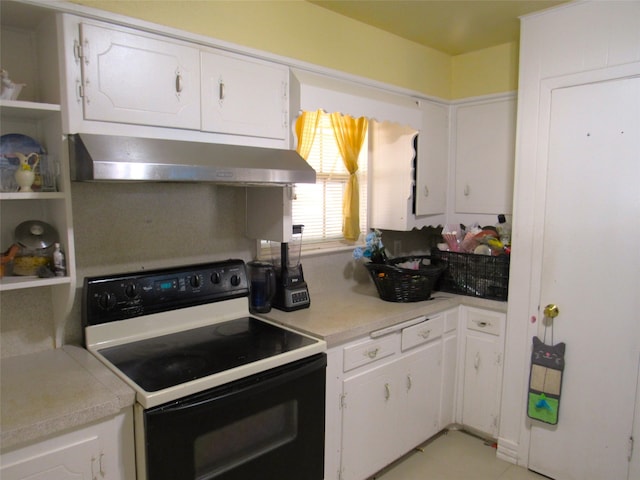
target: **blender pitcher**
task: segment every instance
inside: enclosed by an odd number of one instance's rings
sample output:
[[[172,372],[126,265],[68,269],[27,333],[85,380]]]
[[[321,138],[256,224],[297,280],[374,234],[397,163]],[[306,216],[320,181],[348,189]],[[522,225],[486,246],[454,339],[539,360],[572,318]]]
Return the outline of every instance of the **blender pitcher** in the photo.
[[[272,302],[276,289],[276,274],[273,265],[263,262],[253,261],[247,263],[250,286],[250,293],[249,308],[251,313],[266,313],[271,310]]]

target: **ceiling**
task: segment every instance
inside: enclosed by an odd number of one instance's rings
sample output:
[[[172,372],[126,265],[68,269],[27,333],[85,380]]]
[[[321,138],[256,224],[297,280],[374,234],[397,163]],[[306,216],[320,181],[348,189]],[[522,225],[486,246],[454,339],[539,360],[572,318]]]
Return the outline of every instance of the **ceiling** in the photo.
[[[519,40],[519,16],[567,2],[567,0],[401,0],[306,0],[314,4],[417,43],[427,46],[451,55],[456,55]]]

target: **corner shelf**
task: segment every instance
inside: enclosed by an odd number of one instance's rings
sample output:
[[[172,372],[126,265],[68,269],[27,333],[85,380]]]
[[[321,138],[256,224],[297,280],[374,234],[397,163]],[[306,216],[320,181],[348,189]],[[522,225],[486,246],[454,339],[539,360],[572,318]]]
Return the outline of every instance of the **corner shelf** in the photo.
[[[61,106],[58,104],[43,103],[27,101],[13,100],[0,100],[0,107],[2,110],[3,115],[9,115],[20,118],[41,119],[61,112]]]
[[[0,201],[5,200],[65,200],[65,193],[61,192],[33,192],[29,193],[13,192],[2,192],[0,195]]]
[[[0,279],[0,292],[14,290],[36,287],[41,287],[55,285],[70,284],[72,279],[68,276],[64,277],[40,278],[33,276],[27,276],[23,277],[17,276],[8,276]]]

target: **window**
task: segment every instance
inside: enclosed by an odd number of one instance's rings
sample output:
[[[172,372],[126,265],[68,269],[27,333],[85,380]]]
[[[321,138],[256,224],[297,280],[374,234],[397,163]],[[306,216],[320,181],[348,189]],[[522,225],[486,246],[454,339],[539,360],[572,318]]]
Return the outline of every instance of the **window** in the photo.
[[[295,190],[296,197],[292,205],[292,224],[304,224],[303,241],[304,245],[313,244],[318,248],[336,246],[345,241],[342,234],[342,208],[343,196],[349,176],[338,149],[333,131],[329,114],[322,114],[319,119],[313,145],[308,160],[309,164],[316,170],[316,184],[297,184]],[[358,175],[360,198],[360,231],[367,233],[367,181],[368,159],[368,136],[364,142],[358,160]]]

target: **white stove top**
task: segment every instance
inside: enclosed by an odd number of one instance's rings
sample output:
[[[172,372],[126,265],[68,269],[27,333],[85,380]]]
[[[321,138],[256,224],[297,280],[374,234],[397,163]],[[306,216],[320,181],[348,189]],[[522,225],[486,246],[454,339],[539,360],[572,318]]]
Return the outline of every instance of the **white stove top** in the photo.
[[[137,402],[145,409],[151,408],[327,351],[326,342],[254,316],[248,310],[248,294],[238,297],[236,288],[235,298],[144,314],[144,302],[153,303],[153,309],[157,309],[157,298],[146,299],[141,295],[130,301],[131,290],[126,290],[133,282],[121,277],[111,281],[114,301],[105,302],[107,287],[99,283],[99,294],[93,293],[97,305],[116,305],[115,309],[127,310],[133,308],[143,313],[138,316],[94,324],[90,320],[85,329],[86,348],[135,390]],[[180,383],[168,385],[162,381],[159,389],[142,387],[143,381],[131,372],[152,358],[161,360],[163,356],[178,358],[166,375],[179,373]],[[191,374],[185,362],[196,351],[206,357],[209,364],[218,363],[225,356],[224,364],[232,367],[219,370],[205,368],[205,374]],[[158,272],[144,273],[153,280],[135,278],[142,286],[158,284]],[[143,367],[161,380],[168,380],[155,364]],[[176,346],[177,338],[191,337],[190,344]],[[184,291],[185,281],[180,281],[180,292]],[[189,276],[181,271],[179,274],[188,280]],[[201,295],[199,286],[196,294]]]

